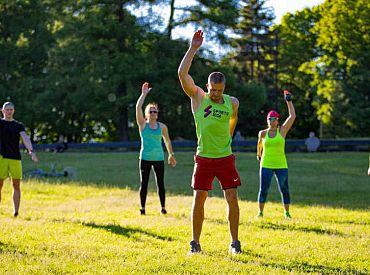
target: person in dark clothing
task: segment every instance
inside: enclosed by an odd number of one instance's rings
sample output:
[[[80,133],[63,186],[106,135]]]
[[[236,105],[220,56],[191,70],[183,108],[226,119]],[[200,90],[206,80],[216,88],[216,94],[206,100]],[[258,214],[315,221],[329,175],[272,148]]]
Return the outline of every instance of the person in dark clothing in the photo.
[[[58,153],[65,152],[68,148],[68,144],[65,137],[63,136],[65,135],[60,135],[57,143],[56,144],[54,151],[54,152]]]
[[[5,102],[2,108],[3,117],[0,121],[0,135],[1,139],[0,146],[1,150],[0,163],[0,202],[1,200],[1,192],[5,178],[11,177],[13,188],[13,196],[14,216],[17,217],[19,210],[21,194],[20,186],[20,182],[22,178],[22,174],[21,155],[19,147],[20,138],[22,138],[23,143],[32,159],[36,163],[38,160],[33,148],[29,136],[25,133],[25,128],[21,122],[16,121],[13,117],[15,111],[13,102]]]

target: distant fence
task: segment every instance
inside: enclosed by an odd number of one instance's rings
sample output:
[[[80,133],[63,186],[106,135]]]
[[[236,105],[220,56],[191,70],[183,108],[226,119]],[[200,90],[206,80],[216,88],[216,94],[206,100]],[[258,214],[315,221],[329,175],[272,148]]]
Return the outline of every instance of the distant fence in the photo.
[[[318,151],[324,152],[331,151],[369,151],[370,147],[370,139],[358,139],[346,140],[324,139],[319,141],[321,142]],[[105,150],[116,151],[129,151],[138,150],[141,145],[140,141],[132,141],[128,142],[113,142],[91,143],[68,143],[68,149],[91,151],[101,151]],[[242,151],[251,152],[256,151],[256,140],[245,140],[243,141],[233,142],[232,146],[235,151]],[[176,151],[195,151],[197,145],[197,141],[183,141],[173,140],[172,144]],[[305,140],[286,140],[286,150],[289,152],[302,152],[306,151]],[[55,149],[57,144],[34,144],[34,148],[37,150],[47,150],[51,151]]]
[[[320,145],[317,151],[321,152],[338,151],[370,151],[370,139],[345,140],[327,139],[323,139],[325,140],[320,140]],[[289,152],[306,152],[307,148],[304,140],[291,140],[287,139],[285,149]],[[237,151],[256,151],[257,140],[251,141],[245,140],[247,141],[243,141],[233,142],[233,149]]]

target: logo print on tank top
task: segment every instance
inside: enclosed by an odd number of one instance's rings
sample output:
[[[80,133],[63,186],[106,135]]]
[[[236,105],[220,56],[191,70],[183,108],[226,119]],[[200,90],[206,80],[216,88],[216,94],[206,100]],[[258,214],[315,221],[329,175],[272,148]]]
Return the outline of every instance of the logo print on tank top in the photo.
[[[212,112],[210,109],[212,108],[212,105],[207,106],[204,110],[205,114],[204,115],[205,118],[209,116]]]

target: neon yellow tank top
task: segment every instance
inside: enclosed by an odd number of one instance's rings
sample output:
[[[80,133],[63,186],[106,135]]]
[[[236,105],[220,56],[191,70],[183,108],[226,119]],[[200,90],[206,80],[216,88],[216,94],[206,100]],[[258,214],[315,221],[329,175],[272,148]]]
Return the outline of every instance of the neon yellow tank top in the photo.
[[[268,130],[267,129],[265,137],[262,142],[263,147],[262,158],[260,164],[261,167],[266,168],[275,169],[284,168],[288,168],[287,162],[285,154],[285,139],[281,135],[278,128],[275,137],[270,138],[268,134]]]
[[[197,152],[196,154],[203,157],[214,158],[219,158],[228,156],[232,154],[230,128],[230,120],[232,113],[232,104],[230,96],[224,94],[223,97],[224,103],[220,104],[214,102],[209,98],[209,94],[205,94],[203,98],[200,106],[197,111],[193,114],[194,116],[197,137],[198,141]]]

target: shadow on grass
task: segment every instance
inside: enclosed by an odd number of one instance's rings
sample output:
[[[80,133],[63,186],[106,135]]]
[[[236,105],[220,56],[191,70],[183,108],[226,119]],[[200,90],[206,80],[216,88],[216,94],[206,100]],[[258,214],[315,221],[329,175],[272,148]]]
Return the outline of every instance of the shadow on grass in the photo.
[[[319,264],[310,264],[306,262],[289,262],[288,264],[272,263],[259,263],[263,266],[281,269],[283,270],[287,270],[290,272],[299,272],[325,274],[367,274],[364,272],[359,270],[348,268],[344,269],[339,267],[335,267],[327,266]]]
[[[7,243],[0,242],[0,254],[4,253],[19,254],[26,254],[26,253],[22,251],[18,251],[13,245],[5,244]]]
[[[288,263],[271,262],[271,259],[266,260],[264,256],[254,253],[249,250],[244,250],[242,254],[251,256],[259,259],[243,259],[243,257],[232,258],[233,261],[247,264],[250,263],[256,263],[261,266],[268,268],[274,268],[278,270],[282,270],[287,271],[291,273],[298,273],[302,272],[307,273],[330,274],[368,274],[367,272],[360,270],[349,268],[345,268],[328,266],[320,264],[311,264],[306,262],[302,262],[292,261]]]
[[[293,225],[277,224],[269,222],[265,223],[262,223],[254,225],[256,226],[263,229],[280,230],[286,231],[284,230],[295,231],[306,232],[320,234],[335,235],[340,236],[344,236],[346,235],[342,233],[335,230],[328,229],[324,229],[316,226],[301,226]]]
[[[146,235],[160,240],[167,241],[173,241],[173,237],[163,236],[140,228],[130,227],[123,227],[119,225],[115,224],[109,224],[105,225],[97,224],[93,222],[89,222],[87,223],[83,222],[82,225],[88,227],[90,227],[96,229],[102,229],[118,235],[124,236],[129,238],[133,235],[137,233]]]
[[[4,249],[5,251],[5,247],[6,245],[4,243],[0,242],[0,253],[3,253]]]
[[[358,222],[358,221],[345,220],[345,221],[336,220],[332,222],[336,223],[341,224],[358,225],[370,225],[370,220],[366,221],[366,220]]]

